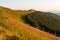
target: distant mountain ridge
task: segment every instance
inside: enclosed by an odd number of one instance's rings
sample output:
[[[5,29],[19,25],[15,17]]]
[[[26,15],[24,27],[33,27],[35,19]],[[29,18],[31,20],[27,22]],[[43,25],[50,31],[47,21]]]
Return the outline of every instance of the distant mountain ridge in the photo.
[[[56,13],[55,14],[60,16],[60,11],[52,11],[52,13]]]

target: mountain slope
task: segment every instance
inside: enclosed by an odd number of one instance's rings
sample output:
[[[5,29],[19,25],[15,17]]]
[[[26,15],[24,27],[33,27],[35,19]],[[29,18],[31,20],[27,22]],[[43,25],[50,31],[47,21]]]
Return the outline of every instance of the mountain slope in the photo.
[[[26,11],[21,12],[20,10],[19,12],[15,10],[15,11],[7,8],[1,7],[0,8],[0,40],[60,40],[59,38],[53,35],[46,32],[44,32],[35,28],[34,28],[31,26],[27,24],[24,24],[22,19],[19,17],[22,16],[28,13],[32,13],[29,11],[26,12]],[[23,14],[22,15],[22,13],[23,13]]]
[[[37,11],[30,14],[27,14],[26,16],[23,16],[24,18],[21,19],[25,19],[25,21],[27,24],[30,24],[31,26],[34,26],[34,27],[43,30],[43,31],[46,31],[52,33],[52,34],[56,34],[57,36],[60,36],[60,16],[54,14],[49,12],[40,12],[40,11]],[[27,21],[26,21],[27,20]]]
[[[19,22],[19,21],[12,18],[5,19],[6,22],[8,22],[10,24],[10,23],[13,24],[13,26],[12,27],[10,27],[7,30],[5,28],[6,32],[5,32],[5,35],[9,35],[10,36],[14,35],[14,36],[18,36],[20,38],[20,40],[29,40],[30,39],[30,40],[58,40],[59,38],[56,38],[54,35],[51,35],[51,34],[42,31],[37,29],[36,29],[28,25],[26,25],[26,24]],[[21,35],[23,38],[21,38]],[[19,34],[20,31],[20,34]],[[13,27],[13,26],[15,26]],[[25,37],[25,38],[24,38]]]

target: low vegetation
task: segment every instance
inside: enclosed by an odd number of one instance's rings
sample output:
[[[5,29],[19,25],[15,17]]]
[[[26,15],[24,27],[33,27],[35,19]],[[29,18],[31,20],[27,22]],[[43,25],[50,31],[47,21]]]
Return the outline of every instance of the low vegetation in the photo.
[[[42,33],[35,32],[38,31],[40,32],[40,30],[36,29],[31,26],[27,24],[24,24],[26,20],[25,18],[25,21],[21,19],[21,17],[27,15],[29,12],[29,14],[33,12],[35,12],[35,10],[31,11],[32,10],[27,11],[17,10],[19,11],[15,10],[12,10],[8,8],[2,7],[0,7],[0,40],[59,40],[57,36],[56,38],[54,35],[54,37],[50,36],[49,38],[49,35],[46,35],[47,34],[49,33],[42,32],[44,33],[42,34]],[[28,20],[27,19],[27,21],[28,21]],[[35,25],[35,27],[36,27],[36,26]],[[34,32],[34,30],[35,30],[35,31]],[[45,35],[43,35],[44,34],[45,34]]]
[[[29,24],[34,27],[39,29],[53,34],[57,36],[60,36],[60,16],[57,15],[49,12],[43,12],[37,11],[26,15],[20,18],[25,19],[25,21],[24,19],[25,23]]]

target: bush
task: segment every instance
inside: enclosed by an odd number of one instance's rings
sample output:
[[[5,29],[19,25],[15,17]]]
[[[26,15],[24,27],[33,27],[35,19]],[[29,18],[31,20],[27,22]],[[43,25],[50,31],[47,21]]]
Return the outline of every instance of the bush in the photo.
[[[15,36],[7,36],[6,40],[19,40],[19,37]]]

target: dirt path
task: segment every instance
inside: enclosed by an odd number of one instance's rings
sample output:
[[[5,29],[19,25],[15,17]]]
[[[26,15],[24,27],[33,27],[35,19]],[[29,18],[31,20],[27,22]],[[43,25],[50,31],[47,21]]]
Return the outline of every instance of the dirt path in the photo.
[[[44,32],[35,28],[34,28],[29,25],[23,23],[19,21],[12,18],[8,18],[6,21],[14,24],[18,26],[19,27],[24,28],[22,29],[28,30],[32,32],[34,32],[46,37],[55,38],[57,37],[53,35],[46,32]],[[60,40],[60,38],[57,39]]]

